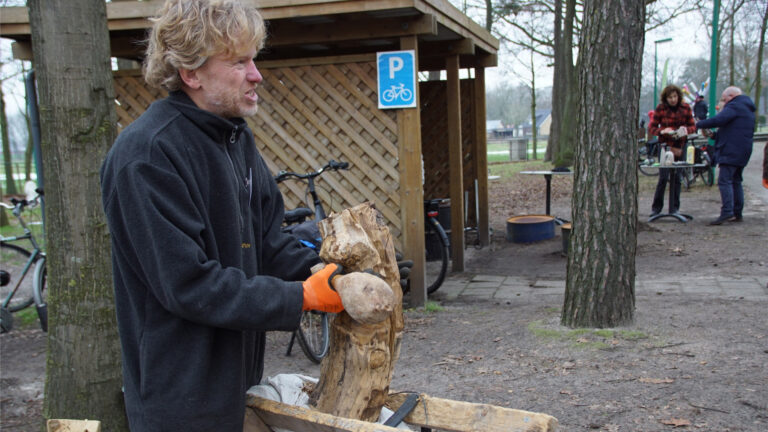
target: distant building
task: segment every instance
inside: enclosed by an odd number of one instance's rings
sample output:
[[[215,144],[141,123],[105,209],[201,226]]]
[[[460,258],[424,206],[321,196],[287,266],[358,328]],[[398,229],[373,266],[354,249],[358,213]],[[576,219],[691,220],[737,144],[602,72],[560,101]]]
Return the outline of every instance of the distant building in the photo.
[[[536,111],[537,136],[540,137],[549,137],[552,119],[551,114],[551,109],[542,109]],[[528,136],[532,136],[532,124],[530,120],[518,127],[518,135]]]
[[[487,138],[491,140],[500,139],[505,139],[510,138],[514,136],[514,128],[507,127],[503,124],[501,120],[486,120],[486,128]]]

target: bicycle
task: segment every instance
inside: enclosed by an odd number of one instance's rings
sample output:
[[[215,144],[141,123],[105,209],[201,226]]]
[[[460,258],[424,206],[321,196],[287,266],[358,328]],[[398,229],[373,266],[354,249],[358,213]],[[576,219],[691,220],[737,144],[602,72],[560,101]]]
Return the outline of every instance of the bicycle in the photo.
[[[35,197],[31,200],[11,198],[12,205],[0,202],[0,206],[12,211],[23,230],[23,234],[18,236],[0,236],[0,261],[3,265],[0,269],[0,286],[10,286],[10,290],[0,306],[0,334],[10,331],[13,326],[13,313],[17,312],[28,307],[34,303],[42,330],[47,333],[47,294],[46,290],[47,282],[46,257],[40,246],[26,222],[22,217],[22,213],[25,209],[35,207],[39,202],[44,190],[37,188]],[[32,248],[31,252],[15,243],[27,240],[31,244]]]
[[[326,218],[326,213],[316,191],[314,179],[329,170],[335,171],[348,169],[350,163],[331,160],[317,171],[302,174],[285,171],[280,171],[274,180],[279,184],[291,178],[307,182],[306,194],[311,198],[314,210],[302,207],[287,211],[284,215],[282,231],[294,235],[306,246],[319,252],[321,240],[316,222]],[[308,358],[315,363],[320,363],[323,357],[327,355],[330,343],[329,332],[329,318],[327,313],[318,311],[308,311],[303,313],[299,327],[292,334],[286,354],[290,356],[294,342],[298,339],[299,346]],[[307,218],[314,215],[314,219],[307,220]]]
[[[660,161],[658,157],[660,150],[658,138],[654,138],[648,141],[641,139],[637,140],[639,144],[638,149],[638,168],[641,174],[648,176],[659,176],[659,170],[654,168],[649,167]]]
[[[446,232],[438,220],[439,208],[442,201],[441,199],[424,200],[426,257],[425,274],[426,272],[425,283],[428,294],[432,294],[441,286],[445,279],[447,273],[448,263],[450,256],[450,242]]]
[[[715,177],[715,169],[712,165],[710,151],[707,141],[699,142],[695,141],[700,135],[689,135],[689,140],[694,148],[694,164],[704,166],[696,166],[684,169],[683,182],[686,190],[689,190],[690,186],[695,183],[697,177],[700,177],[704,184],[710,187],[714,185]]]

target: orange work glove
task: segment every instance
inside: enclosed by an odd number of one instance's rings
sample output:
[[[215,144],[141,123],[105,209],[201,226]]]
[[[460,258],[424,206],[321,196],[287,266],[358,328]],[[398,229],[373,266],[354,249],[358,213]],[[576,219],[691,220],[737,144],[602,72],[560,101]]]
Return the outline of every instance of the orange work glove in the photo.
[[[328,264],[319,271],[315,273],[303,282],[303,311],[314,310],[333,313],[338,313],[344,310],[341,298],[332,285],[333,278],[341,274],[343,269],[340,265],[334,264]]]

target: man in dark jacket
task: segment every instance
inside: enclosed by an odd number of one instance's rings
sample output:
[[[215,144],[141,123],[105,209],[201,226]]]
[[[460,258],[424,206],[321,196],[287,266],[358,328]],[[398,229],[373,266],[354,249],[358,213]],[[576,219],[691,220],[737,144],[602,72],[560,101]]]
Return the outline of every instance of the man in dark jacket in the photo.
[[[131,431],[243,431],[246,389],[259,382],[263,369],[265,330],[296,330],[303,310],[341,312],[344,308],[331,283],[339,267],[332,263],[311,276],[310,267],[321,262],[316,254],[280,230],[284,210],[281,194],[255,144],[254,137],[243,118],[256,114],[258,97],[256,91],[263,78],[253,62],[265,38],[264,22],[256,9],[238,0],[168,0],[153,23],[143,71],[148,84],[170,91],[168,97],[152,104],[146,112],[122,131],[101,168],[102,198],[111,236],[116,310],[121,342],[126,410]]]
[[[755,123],[755,106],[751,99],[742,93],[738,87],[728,87],[723,92],[720,101],[721,110],[715,117],[696,122],[697,129],[706,130],[710,128],[719,128],[714,135],[715,141],[714,162],[719,165],[718,187],[720,192],[722,204],[719,217],[711,222],[710,225],[720,225],[726,221],[740,222],[744,219],[742,214],[744,203],[742,183],[742,173],[750,158],[753,145],[753,135]]]
[[[708,114],[708,105],[704,99],[703,95],[697,95],[693,108],[694,116],[696,120],[703,120],[707,118]]]

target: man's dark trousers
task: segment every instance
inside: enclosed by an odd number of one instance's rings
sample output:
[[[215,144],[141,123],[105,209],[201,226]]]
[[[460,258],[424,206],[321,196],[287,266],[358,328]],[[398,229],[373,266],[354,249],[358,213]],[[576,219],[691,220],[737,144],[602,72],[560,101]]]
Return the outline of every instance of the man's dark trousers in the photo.
[[[719,166],[718,187],[720,192],[722,204],[720,218],[731,216],[741,217],[744,204],[744,198],[742,184],[742,175],[744,167],[731,165],[721,164]]]

